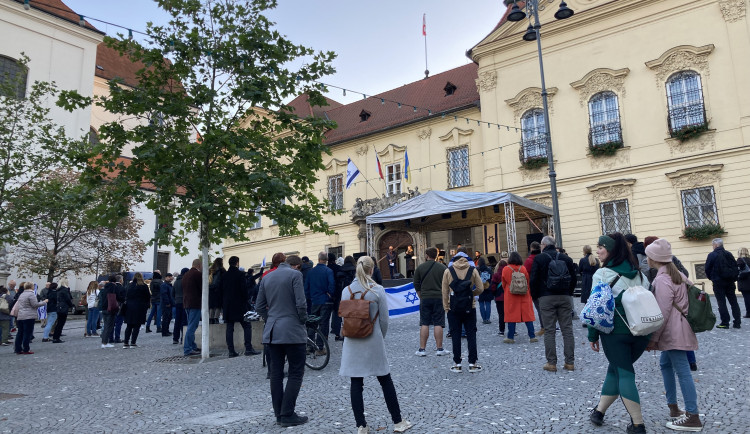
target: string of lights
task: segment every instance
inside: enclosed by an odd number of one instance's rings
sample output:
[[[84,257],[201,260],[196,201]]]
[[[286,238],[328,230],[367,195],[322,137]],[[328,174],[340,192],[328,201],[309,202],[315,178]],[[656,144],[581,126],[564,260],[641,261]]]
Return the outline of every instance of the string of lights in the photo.
[[[522,144],[518,141],[482,151],[479,151],[468,155],[469,158],[476,156],[482,156],[486,153],[498,150],[502,151],[503,147],[504,148]],[[412,172],[420,172],[424,169],[436,169],[438,165],[448,164],[448,161],[441,161],[416,168],[408,168]],[[357,184],[368,183],[371,181],[376,181],[380,180],[380,175],[371,178],[359,179],[360,177],[364,177],[364,175],[361,171],[357,178],[358,179],[351,183],[356,186]],[[323,188],[316,190],[320,193],[327,192],[327,188]],[[406,170],[402,167],[402,171]]]
[[[438,116],[442,118],[453,117],[456,122],[460,119],[468,124],[475,123],[479,126],[485,125],[489,128],[496,127],[499,131],[504,128],[509,132],[512,128],[516,134],[524,129],[515,126],[502,124],[493,122],[489,122],[477,119],[449,114],[445,111],[434,112],[431,108],[372,95],[359,91],[342,87],[337,85],[316,81],[311,81],[311,83],[323,88],[334,88],[342,91],[343,96],[346,96],[348,92],[352,94],[361,94],[364,99],[372,99],[379,100],[383,106],[386,102],[395,105],[398,109],[407,108],[411,108],[414,113],[420,112],[425,113],[427,117]],[[136,30],[108,21],[80,14],[79,15],[79,26],[85,26],[87,20],[109,25],[120,29],[127,30],[129,39],[132,39],[134,33],[140,35],[153,39],[153,36],[141,31]],[[43,8],[58,10],[62,12],[70,13],[70,10],[65,9],[51,5],[44,4]],[[34,0],[24,0],[24,8],[28,10]],[[209,56],[212,52],[208,51]]]

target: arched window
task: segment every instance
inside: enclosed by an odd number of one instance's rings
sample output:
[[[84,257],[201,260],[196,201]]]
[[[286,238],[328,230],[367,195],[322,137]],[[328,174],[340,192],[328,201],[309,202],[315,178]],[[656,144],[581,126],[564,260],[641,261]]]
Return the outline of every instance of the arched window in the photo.
[[[535,108],[524,113],[521,119],[522,135],[522,160],[525,161],[532,158],[542,158],[547,157],[547,141],[548,137],[545,126],[543,109]]]
[[[0,55],[0,95],[8,97],[16,97],[21,99],[25,98],[27,79],[27,70],[25,66],[12,58]]]
[[[672,75],[668,80],[666,85],[668,106],[670,134],[687,127],[703,126],[706,122],[705,111],[702,90],[701,78],[699,74],[693,71],[682,71]]]
[[[610,143],[622,142],[621,128],[617,95],[611,91],[606,91],[595,94],[589,101],[590,133],[590,142],[592,146],[598,146]]]

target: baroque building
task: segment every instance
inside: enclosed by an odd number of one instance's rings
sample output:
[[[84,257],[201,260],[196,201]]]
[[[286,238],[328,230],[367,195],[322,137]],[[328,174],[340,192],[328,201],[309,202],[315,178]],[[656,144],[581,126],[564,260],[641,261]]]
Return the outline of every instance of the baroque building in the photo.
[[[521,39],[528,23],[507,21],[506,17],[467,53],[473,63],[353,103],[310,109],[303,95],[291,103],[301,116],[310,114],[335,120],[339,126],[325,136],[331,150],[315,188],[339,213],[328,218],[335,235],[308,233],[295,237],[279,237],[273,223],[262,217],[246,242],[226,241],[225,253],[240,256],[245,264],[257,264],[277,251],[312,256],[323,249],[341,256],[368,251],[364,217],[430,189],[464,192],[510,192],[548,206],[552,204],[547,167],[547,139],[552,141],[564,246],[573,258],[580,258],[583,245],[594,245],[600,234],[615,231],[667,238],[693,278],[704,279],[703,264],[714,236],[721,236],[730,251],[750,244],[750,231],[744,217],[750,210],[749,182],[750,138],[750,29],[746,15],[747,0],[667,0],[663,2],[570,0],[575,16],[561,22],[552,18],[558,3],[545,1],[540,8],[542,43],[549,100],[550,134],[545,131],[536,43]],[[376,230],[371,251],[380,252],[389,245],[436,245],[449,251],[458,243],[487,255],[507,250],[507,245],[488,248],[488,228],[479,220],[470,226],[454,219],[455,225],[419,241],[410,230]],[[528,240],[551,229],[546,218],[530,217],[516,230]],[[362,172],[349,189],[345,189],[348,158]],[[527,243],[519,242],[518,251],[525,255]],[[407,152],[410,169],[407,183],[405,168]],[[384,180],[378,174],[377,161],[381,164]]]

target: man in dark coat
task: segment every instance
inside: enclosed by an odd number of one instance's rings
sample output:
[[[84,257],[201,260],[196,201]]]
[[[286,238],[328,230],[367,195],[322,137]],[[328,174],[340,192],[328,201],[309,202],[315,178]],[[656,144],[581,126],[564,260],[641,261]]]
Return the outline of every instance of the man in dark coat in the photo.
[[[184,307],[183,296],[182,279],[189,270],[188,268],[183,268],[178,276],[177,276],[173,285],[173,290],[172,294],[175,305],[175,316],[174,320],[175,322],[173,334],[173,344],[179,344],[181,339],[183,326],[187,324],[187,319]]]
[[[185,333],[183,350],[185,355],[196,355],[200,354],[200,350],[195,342],[195,333],[201,317],[202,279],[201,267],[202,267],[201,259],[195,259],[192,264],[192,268],[186,273],[182,280],[183,298],[184,307],[187,313],[188,321]]]
[[[244,332],[245,356],[258,355],[260,352],[252,348],[252,325],[243,321],[244,315],[246,311],[248,299],[248,293],[246,287],[246,278],[245,273],[239,270],[239,259],[236,255],[229,258],[229,268],[226,273],[222,276],[221,283],[223,306],[223,313],[226,330],[226,340],[229,357],[235,357],[239,354],[235,351],[234,344],[234,333],[235,323],[239,322]]]
[[[152,331],[150,327],[151,321],[153,317],[157,333],[161,332],[161,321],[160,290],[162,281],[162,277],[159,270],[154,270],[152,280],[151,280],[149,289],[151,294],[151,301],[152,307],[146,322],[146,333],[150,333]]]
[[[173,276],[171,273],[167,273],[160,287],[160,302],[162,318],[161,319],[161,324],[162,336],[167,337],[173,335],[169,331],[169,326],[172,320],[172,309],[175,303],[172,294],[172,286]]]
[[[736,261],[733,255],[724,249],[723,240],[718,237],[712,241],[713,250],[707,257],[705,264],[705,272],[708,279],[712,281],[715,298],[717,302],[720,318],[720,323],[717,328],[724,329],[728,329],[730,317],[726,304],[728,300],[732,310],[733,322],[733,327],[739,329],[741,326],[741,311],[737,299],[735,291],[736,287],[734,283],[737,279],[739,272]],[[734,270],[733,277],[730,279],[722,278],[721,269],[727,267]]]
[[[538,297],[544,324],[548,331],[544,336],[546,363],[542,368],[547,371],[557,372],[557,356],[555,338],[555,327],[558,322],[563,338],[564,360],[564,370],[574,371],[574,339],[572,318],[573,314],[572,295],[577,282],[575,266],[573,262],[566,254],[558,252],[555,246],[555,238],[546,235],[541,242],[542,252],[534,258],[530,274],[530,283],[531,297]],[[550,266],[553,259],[565,262],[570,280],[567,287],[561,289],[548,287],[547,282]]]
[[[307,278],[303,285],[305,296],[310,298],[312,305],[311,310],[311,314],[320,317],[319,329],[327,341],[330,328],[331,314],[333,310],[333,306],[335,294],[335,280],[333,272],[330,268],[326,266],[328,259],[328,255],[324,252],[318,253],[318,264],[308,273]],[[322,341],[317,343],[322,346]]]

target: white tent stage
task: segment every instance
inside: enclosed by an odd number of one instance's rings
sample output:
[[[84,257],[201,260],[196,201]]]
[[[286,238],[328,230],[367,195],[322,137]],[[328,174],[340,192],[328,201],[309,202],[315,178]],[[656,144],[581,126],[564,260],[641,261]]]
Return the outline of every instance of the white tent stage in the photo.
[[[394,226],[412,228],[423,234],[427,231],[449,226],[457,227],[473,224],[504,223],[506,228],[508,251],[517,250],[515,223],[519,218],[523,220],[552,216],[553,212],[551,208],[528,199],[506,192],[490,192],[484,193],[437,191],[429,191],[424,194],[394,205],[389,208],[366,217],[368,254],[373,255],[375,248],[373,244],[373,225],[380,225],[381,230],[386,226]],[[452,213],[461,213],[461,218],[446,222],[452,217]]]

